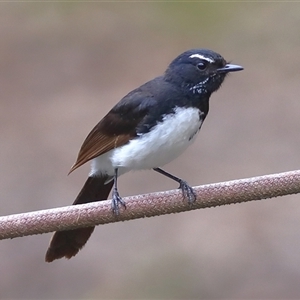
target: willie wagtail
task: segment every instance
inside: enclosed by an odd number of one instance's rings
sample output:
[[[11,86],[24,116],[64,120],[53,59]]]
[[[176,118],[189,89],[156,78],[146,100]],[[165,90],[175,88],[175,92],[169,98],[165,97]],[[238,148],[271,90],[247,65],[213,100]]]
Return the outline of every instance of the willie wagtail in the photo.
[[[119,176],[131,170],[152,169],[178,182],[184,198],[191,204],[197,199],[193,190],[186,182],[168,173],[160,168],[179,156],[194,141],[209,110],[209,99],[212,93],[218,90],[228,73],[243,70],[241,66],[230,64],[220,55],[208,49],[192,49],[181,54],[171,62],[164,74],[144,84],[131,92],[121,99],[93,129],[86,138],[79,152],[78,157],[70,172],[91,160],[91,169],[88,179],[73,204],[80,204],[107,199],[112,188],[112,210],[114,214],[119,214],[119,205],[126,206],[118,192],[117,181]],[[69,258],[74,257],[85,244],[95,228],[93,227],[56,232],[51,241],[45,257],[47,262],[64,257]]]

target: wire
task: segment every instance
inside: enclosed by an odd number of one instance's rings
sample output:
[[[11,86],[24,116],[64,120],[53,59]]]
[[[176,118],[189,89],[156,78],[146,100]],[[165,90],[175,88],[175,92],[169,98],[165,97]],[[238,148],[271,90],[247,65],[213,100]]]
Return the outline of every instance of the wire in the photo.
[[[236,180],[194,187],[197,199],[193,205],[189,205],[183,198],[180,190],[174,190],[134,196],[124,198],[127,209],[120,207],[120,216],[115,216],[111,210],[111,200],[102,201],[84,204],[31,212],[0,217],[0,239],[5,239],[45,233],[53,231],[66,230],[128,220],[162,215],[187,211],[204,208],[244,202],[300,193],[300,170]]]

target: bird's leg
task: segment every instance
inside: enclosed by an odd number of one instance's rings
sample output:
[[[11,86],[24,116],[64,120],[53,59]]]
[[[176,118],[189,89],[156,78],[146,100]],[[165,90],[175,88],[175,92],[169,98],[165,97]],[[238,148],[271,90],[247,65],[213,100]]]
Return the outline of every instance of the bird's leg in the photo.
[[[160,168],[153,168],[153,170],[179,183],[179,188],[182,190],[183,196],[186,200],[187,199],[189,204],[191,205],[195,202],[196,198],[196,195],[193,189],[189,186],[187,182],[165,171]]]
[[[115,215],[119,215],[119,207],[120,203],[126,210],[126,205],[124,201],[119,194],[117,186],[118,173],[118,169],[117,168],[113,171],[115,172],[114,177],[114,184],[112,192],[112,210]]]

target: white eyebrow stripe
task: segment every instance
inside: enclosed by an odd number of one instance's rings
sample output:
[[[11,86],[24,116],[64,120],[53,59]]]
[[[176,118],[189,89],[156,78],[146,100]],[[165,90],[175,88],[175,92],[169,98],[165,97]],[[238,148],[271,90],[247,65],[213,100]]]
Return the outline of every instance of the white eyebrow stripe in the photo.
[[[215,62],[214,61],[213,59],[206,57],[200,54],[193,54],[188,57],[190,58],[196,58],[194,57],[205,60],[211,63]]]

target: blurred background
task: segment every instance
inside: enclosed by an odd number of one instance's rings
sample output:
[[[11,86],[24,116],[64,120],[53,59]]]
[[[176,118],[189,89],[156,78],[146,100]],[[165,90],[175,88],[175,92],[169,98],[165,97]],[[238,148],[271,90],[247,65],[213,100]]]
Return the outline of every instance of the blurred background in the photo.
[[[132,89],[162,73],[173,58],[187,49],[203,47],[215,50],[234,63],[244,65],[245,71],[229,75],[224,85],[210,100],[210,112],[194,145],[178,159],[164,168],[195,185],[299,169],[300,165],[300,83],[300,35],[300,3],[158,2],[124,2],[103,3],[0,3],[0,167],[0,197],[1,215],[6,215],[67,205],[71,204],[81,188],[90,169],[87,165],[66,176],[86,135],[111,107]],[[44,263],[44,257],[51,234],[0,241],[0,299],[247,299],[300,299],[300,195],[292,196],[114,224],[98,227],[84,249],[73,259]],[[120,191],[123,196],[177,188],[173,182],[151,171],[126,174],[119,180]]]

